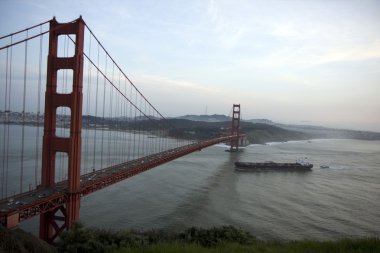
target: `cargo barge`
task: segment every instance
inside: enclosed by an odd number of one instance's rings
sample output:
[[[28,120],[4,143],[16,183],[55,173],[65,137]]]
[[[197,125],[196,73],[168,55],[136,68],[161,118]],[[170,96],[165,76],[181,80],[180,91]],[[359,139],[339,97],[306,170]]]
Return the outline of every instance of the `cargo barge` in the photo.
[[[247,162],[235,162],[235,164],[236,170],[241,171],[265,171],[269,170],[282,171],[310,171],[313,166],[313,164],[303,162],[287,163],[264,162],[259,163]]]

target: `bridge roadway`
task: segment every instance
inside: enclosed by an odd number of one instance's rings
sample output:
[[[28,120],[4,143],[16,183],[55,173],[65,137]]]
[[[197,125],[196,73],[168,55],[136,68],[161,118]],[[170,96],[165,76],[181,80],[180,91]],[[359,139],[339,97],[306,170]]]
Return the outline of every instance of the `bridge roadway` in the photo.
[[[84,196],[118,182],[175,159],[218,143],[239,139],[238,135],[229,135],[194,143],[155,154],[103,169],[92,172],[81,176],[81,186],[80,195]],[[67,181],[57,182],[54,188],[46,188],[38,187],[34,190],[30,191],[0,200],[0,221],[3,226],[10,227],[22,221],[45,212],[53,210],[65,204],[67,196]]]

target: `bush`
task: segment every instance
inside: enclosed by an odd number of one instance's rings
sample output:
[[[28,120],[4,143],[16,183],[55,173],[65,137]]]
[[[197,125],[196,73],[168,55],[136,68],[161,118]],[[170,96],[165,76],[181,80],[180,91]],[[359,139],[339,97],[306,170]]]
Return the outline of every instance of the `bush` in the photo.
[[[104,244],[97,240],[97,236],[94,231],[83,227],[83,225],[79,223],[75,223],[77,224],[73,224],[72,228],[68,231],[63,232],[61,236],[59,241],[58,248],[60,252],[75,253],[79,252],[88,253],[92,252],[96,253],[105,252]]]
[[[246,244],[251,242],[255,239],[250,234],[232,226],[226,226],[219,228],[204,229],[198,228],[189,228],[184,232],[179,234],[175,234],[160,230],[152,230],[145,232],[132,231],[130,232],[113,232],[105,230],[85,228],[80,224],[74,224],[71,230],[64,232],[59,243],[59,251],[62,252],[72,253],[81,252],[108,252],[121,247],[128,248],[136,248],[159,244],[176,242],[187,243],[192,243],[199,244],[206,247],[211,247],[216,245],[221,242],[233,242],[241,244]]]
[[[220,228],[213,227],[215,228],[207,229],[197,228],[193,227],[189,229],[187,229],[184,233],[180,234],[180,238],[187,243],[196,243],[206,247],[214,246],[222,242],[235,242],[241,244],[245,244],[252,243],[256,239],[247,232],[236,228],[232,226],[224,226]]]

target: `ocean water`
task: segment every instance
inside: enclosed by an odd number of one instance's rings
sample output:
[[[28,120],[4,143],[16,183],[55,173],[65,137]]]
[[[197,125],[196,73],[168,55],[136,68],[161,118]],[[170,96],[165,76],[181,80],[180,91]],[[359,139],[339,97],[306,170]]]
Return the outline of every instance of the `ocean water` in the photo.
[[[86,225],[116,230],[125,229],[150,229],[155,228],[179,231],[191,226],[208,227],[226,225],[233,225],[244,229],[261,239],[295,240],[304,238],[322,240],[328,240],[349,237],[380,236],[380,141],[342,140],[312,140],[311,142],[303,141],[249,146],[239,153],[224,152],[227,147],[223,145],[217,145],[181,158],[115,185],[83,199],[81,210],[81,219]],[[315,165],[311,172],[234,172],[234,161],[268,161],[291,162],[300,157],[306,158]],[[329,169],[321,169],[319,165],[330,165]]]
[[[85,225],[113,230],[132,229],[166,229],[172,231],[180,231],[191,226],[204,227],[227,225],[233,225],[249,231],[258,238],[267,240],[272,239],[289,240],[304,239],[329,240],[350,237],[380,236],[380,141],[342,140],[330,140],[293,141],[284,143],[270,143],[266,145],[251,145],[236,153],[224,152],[228,147],[224,145],[216,145],[168,163],[82,198],[80,219]],[[234,161],[248,161],[257,162],[262,161],[293,162],[300,157],[314,164],[312,172],[235,172]],[[37,217],[19,224],[21,228],[38,234]],[[33,157],[35,142],[30,140],[30,147],[25,148],[25,154]],[[321,169],[319,165],[329,165],[329,169]]]

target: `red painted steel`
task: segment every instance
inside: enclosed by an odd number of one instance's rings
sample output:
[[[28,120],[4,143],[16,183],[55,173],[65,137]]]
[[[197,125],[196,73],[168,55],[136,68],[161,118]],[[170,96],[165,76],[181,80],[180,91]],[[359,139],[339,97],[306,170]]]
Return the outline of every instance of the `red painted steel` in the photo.
[[[233,152],[238,151],[239,147],[239,143],[240,137],[239,139],[240,127],[240,104],[233,104],[232,124],[231,129],[231,135],[236,135],[237,137],[237,139],[231,141],[230,151]]]
[[[57,218],[56,213],[59,209],[65,217],[64,227],[70,227],[73,221],[79,220],[80,194],[80,172],[81,150],[82,110],[83,93],[82,95],[83,60],[84,21],[80,18],[75,21],[70,23],[60,24],[54,19],[50,21],[49,46],[49,51],[47,68],[47,78],[45,100],[45,116],[42,161],[42,178],[41,183],[43,188],[51,187],[55,187],[55,160],[56,152],[65,152],[68,156],[68,171],[67,192],[65,210],[59,206],[40,215],[40,237],[48,242],[52,242],[57,235],[62,231],[62,228],[57,226],[56,220],[60,220],[63,218]],[[56,137],[56,109],[61,106],[70,108],[71,112],[71,118],[70,135],[68,138]],[[57,93],[57,71],[61,69],[69,69],[73,70],[72,93],[68,94],[61,94]],[[58,41],[59,35],[75,35],[75,53],[73,57],[57,57]]]

